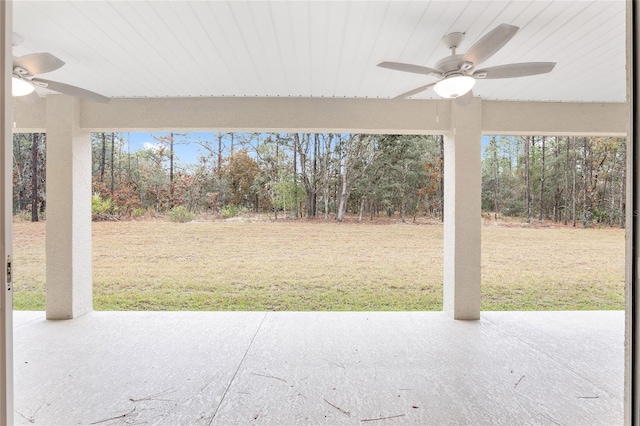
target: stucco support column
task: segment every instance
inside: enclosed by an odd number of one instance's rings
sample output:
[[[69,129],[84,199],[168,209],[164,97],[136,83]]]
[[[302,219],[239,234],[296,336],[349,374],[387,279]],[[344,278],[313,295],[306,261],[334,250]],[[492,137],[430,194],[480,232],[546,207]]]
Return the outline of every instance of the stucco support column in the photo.
[[[444,284],[443,309],[455,319],[464,320],[475,320],[480,318],[481,242],[481,149],[482,102],[480,98],[474,98],[472,103],[461,107],[452,102],[451,130],[444,138]]]
[[[51,95],[47,97],[47,110],[46,114],[47,136],[46,148],[47,152],[46,189],[47,198],[46,215],[46,311],[47,319],[70,319],[84,314],[92,310],[92,265],[91,242],[91,174],[92,154],[90,133],[80,129],[80,103],[78,99],[62,95]]]
[[[14,420],[13,393],[13,343],[12,276],[10,268],[12,267],[11,257],[12,253],[12,158],[12,113],[11,80],[12,60],[11,49],[12,27],[12,1],[1,1],[0,6],[0,156],[0,197],[2,205],[0,212],[0,258],[3,266],[0,270],[0,425],[12,425]]]

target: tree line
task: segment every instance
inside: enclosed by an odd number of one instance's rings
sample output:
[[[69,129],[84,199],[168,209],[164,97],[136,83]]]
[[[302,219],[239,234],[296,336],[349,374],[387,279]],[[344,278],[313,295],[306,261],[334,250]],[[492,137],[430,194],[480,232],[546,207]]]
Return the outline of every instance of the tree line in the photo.
[[[228,217],[247,211],[267,213],[274,218],[321,218],[343,221],[348,213],[359,219],[373,219],[380,215],[398,215],[402,221],[415,220],[418,216],[443,217],[444,152],[442,136],[341,134],[333,133],[216,133],[208,140],[189,140],[188,135],[175,133],[155,137],[153,146],[132,151],[125,133],[93,133],[92,189],[104,212],[114,216],[126,217],[165,213],[179,207],[195,213],[211,212]],[[482,210],[495,216],[523,217],[527,222],[549,220],[588,227],[593,225],[624,226],[625,139],[619,138],[532,137],[492,137],[483,143],[482,165]],[[14,213],[24,215],[35,221],[46,212],[45,176],[46,134],[16,134],[13,139],[14,157]],[[176,145],[196,144],[199,154],[196,163],[184,164],[176,154]]]
[[[494,215],[515,216],[525,218],[527,222],[549,220],[575,226],[580,223],[585,227],[590,227],[594,224],[625,227],[625,216],[626,140],[622,138],[604,137],[491,137],[483,152],[482,187],[482,207],[484,211],[491,211]]]

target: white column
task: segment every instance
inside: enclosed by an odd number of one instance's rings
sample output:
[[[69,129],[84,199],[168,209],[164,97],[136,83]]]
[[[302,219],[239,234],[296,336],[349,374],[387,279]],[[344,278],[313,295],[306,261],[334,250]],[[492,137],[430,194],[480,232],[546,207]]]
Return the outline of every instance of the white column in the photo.
[[[455,319],[466,320],[480,319],[481,241],[481,150],[482,101],[475,97],[473,103],[460,107],[452,101],[452,129],[444,138],[444,281],[443,309]]]
[[[78,99],[62,95],[48,95],[46,119],[47,129],[46,153],[47,157],[46,182],[46,314],[48,319],[70,319],[84,314],[92,310],[91,200],[91,134],[80,129],[80,103]]]
[[[2,206],[0,213],[0,257],[3,267],[1,268],[0,289],[0,425],[13,425],[13,344],[12,278],[8,272],[10,265],[12,253],[12,110],[11,83],[12,58],[11,49],[12,27],[12,1],[1,1],[0,6],[0,136],[2,144],[0,150],[0,162],[1,166],[0,181],[0,195]]]

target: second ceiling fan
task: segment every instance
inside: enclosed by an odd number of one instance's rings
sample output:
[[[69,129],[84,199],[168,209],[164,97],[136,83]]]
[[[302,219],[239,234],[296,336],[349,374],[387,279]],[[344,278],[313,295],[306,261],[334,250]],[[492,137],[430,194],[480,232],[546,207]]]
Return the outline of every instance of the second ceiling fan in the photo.
[[[446,35],[441,41],[451,50],[452,54],[438,61],[433,68],[418,65],[396,62],[382,62],[378,64],[379,67],[406,72],[436,76],[440,80],[419,87],[399,95],[392,99],[406,98],[433,87],[437,94],[442,97],[455,99],[463,105],[474,97],[471,91],[476,79],[495,79],[521,77],[549,73],[555,66],[556,62],[535,62],[515,63],[485,68],[478,68],[478,66],[499,51],[518,31],[519,27],[507,24],[501,24],[483,36],[463,54],[457,54],[456,50],[464,38],[464,33],[456,32]]]
[[[82,88],[59,82],[36,77],[36,75],[52,72],[62,67],[66,63],[55,56],[47,52],[41,53],[33,53],[18,57],[14,57],[12,69],[12,91],[14,96],[19,96],[28,103],[34,103],[39,101],[39,95],[33,90],[38,87],[79,98],[97,102],[106,103],[111,99],[102,95]],[[13,35],[13,46],[17,45],[24,39],[15,33]]]

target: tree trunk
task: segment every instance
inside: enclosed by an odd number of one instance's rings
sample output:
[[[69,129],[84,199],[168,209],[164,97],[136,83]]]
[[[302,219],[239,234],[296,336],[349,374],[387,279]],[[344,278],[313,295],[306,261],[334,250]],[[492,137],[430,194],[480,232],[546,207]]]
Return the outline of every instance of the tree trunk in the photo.
[[[99,182],[102,183],[104,182],[104,177],[106,161],[106,137],[105,132],[101,132],[101,151],[99,167]]]
[[[532,210],[531,202],[530,179],[530,157],[529,153],[530,149],[530,137],[526,137],[524,140],[525,171],[525,190],[526,212],[526,222],[531,224]]]
[[[546,137],[544,136],[542,137],[541,154],[541,166],[540,189],[539,212],[538,222],[542,223],[543,219],[543,208],[545,181],[545,155]]]
[[[18,212],[23,212],[26,208],[25,192],[25,188],[24,173],[25,173],[22,156],[22,144],[20,139],[25,136],[19,137],[13,134],[12,142],[14,146],[14,151],[17,150],[13,155],[14,161],[14,170],[18,177]]]
[[[336,145],[336,150],[338,162],[338,166],[334,168],[336,182],[341,179],[340,163],[342,160],[342,145],[343,139],[340,134],[338,141]],[[334,187],[334,212],[336,220],[338,215],[340,203],[339,199],[340,195],[339,194],[338,186],[337,183]]]
[[[570,141],[571,140],[568,136],[566,139],[566,154],[564,176],[564,182],[563,205],[563,222],[565,226],[568,224],[568,220],[569,208],[568,204],[569,188],[569,178],[568,173],[569,175]]]
[[[32,147],[31,151],[32,157],[32,183],[32,189],[31,222],[38,222],[38,208],[37,210],[38,202],[38,145],[39,135],[35,132],[32,136]]]
[[[587,170],[591,169],[589,167],[588,144],[588,140],[585,136],[583,139],[583,227],[587,228],[591,226],[591,213],[590,196],[590,192],[588,187],[590,183],[589,178]]]
[[[622,156],[621,160],[620,175],[620,181],[619,204],[619,228],[625,228],[625,220],[626,182],[626,160],[627,156],[626,151],[626,141],[623,140],[621,143]]]
[[[559,212],[560,210],[560,193],[559,184],[560,184],[557,180],[558,173],[555,173],[558,167],[558,162],[560,146],[560,138],[556,137],[554,140],[554,159],[553,168],[554,172],[552,181],[554,188],[554,194],[553,198],[554,202],[553,213],[553,222],[555,223],[560,222]]]
[[[115,135],[112,131],[111,136],[111,140],[110,173],[111,177],[110,190],[110,195],[113,200],[114,192],[115,175],[114,162],[114,157]]]
[[[328,134],[325,140],[323,145],[324,151],[324,165],[323,186],[324,216],[324,220],[327,221],[329,214],[329,206],[330,186],[331,166],[332,142],[334,135],[332,134]]]
[[[312,200],[311,204],[312,208],[312,217],[317,217],[317,199],[318,189],[317,185],[318,181],[317,174],[318,164],[317,160],[319,152],[319,137],[318,133],[314,133],[314,147],[313,170],[312,193]]]
[[[274,176],[275,176],[274,180],[277,182],[279,178],[278,170],[279,152],[279,137],[276,137],[276,151],[274,169]],[[277,194],[274,188],[272,188],[273,200],[273,204],[274,218],[277,222],[278,217]],[[220,139],[219,142],[220,145]]]
[[[499,203],[498,205],[499,182],[499,172],[497,150],[497,144],[494,136],[492,139],[493,147],[493,151],[494,185],[494,220],[497,221],[498,217]]]
[[[295,220],[298,216],[298,208],[297,185],[297,154],[299,141],[299,137],[297,133],[294,133],[293,159],[293,183],[294,193],[292,213]]]
[[[223,145],[222,143],[223,135],[222,133],[218,133],[218,139],[217,158],[216,171],[218,176],[222,175],[221,174],[222,160],[222,153]]]
[[[616,193],[614,184],[615,168],[617,161],[617,152],[614,152],[614,156],[610,163],[610,168],[611,172],[607,175],[607,181],[609,181],[609,196],[610,200],[609,211],[609,226],[613,227],[615,222],[615,205],[616,207],[615,199]]]
[[[338,206],[336,217],[336,221],[341,222],[344,220],[345,212],[346,214],[347,203],[350,193],[350,189],[348,186],[347,177],[344,173],[341,180],[341,190],[339,195]]]
[[[439,138],[440,150],[440,168],[439,172],[440,182],[440,193],[441,221],[444,222],[444,178],[445,180],[444,171],[444,136],[440,134]]]
[[[174,133],[171,131],[169,141],[169,160],[170,164],[169,177],[169,209],[174,208]]]
[[[313,169],[310,171],[307,163],[311,134],[303,134],[301,139],[296,132],[294,135],[295,148],[298,152],[300,168],[300,178],[305,190],[306,197],[304,201],[307,219],[315,217],[316,178],[315,173],[316,164],[314,159]],[[302,205],[304,203],[301,202],[298,204]],[[302,217],[302,211],[300,215]]]
[[[577,173],[576,169],[577,163],[577,158],[576,141],[574,136],[572,139],[572,146],[574,155],[573,168],[572,166],[573,174],[572,199],[572,226],[576,228],[577,222]]]

